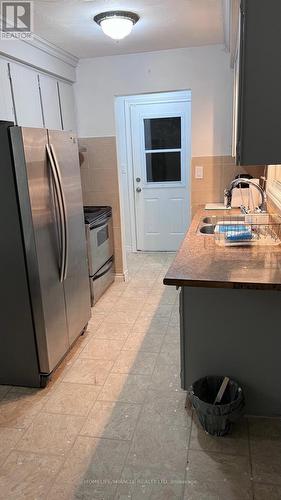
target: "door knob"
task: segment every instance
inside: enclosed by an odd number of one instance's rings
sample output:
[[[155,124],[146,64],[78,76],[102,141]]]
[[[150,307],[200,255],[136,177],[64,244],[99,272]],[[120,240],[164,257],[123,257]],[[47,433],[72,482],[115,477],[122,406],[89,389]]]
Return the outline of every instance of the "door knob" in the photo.
[[[143,190],[139,187],[137,187],[136,190],[137,193],[139,193]]]

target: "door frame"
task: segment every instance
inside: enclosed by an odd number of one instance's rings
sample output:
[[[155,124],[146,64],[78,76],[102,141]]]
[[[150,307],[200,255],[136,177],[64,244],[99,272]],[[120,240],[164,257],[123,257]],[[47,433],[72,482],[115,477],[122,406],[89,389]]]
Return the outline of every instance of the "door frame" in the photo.
[[[136,212],[135,207],[133,164],[131,113],[131,107],[137,105],[175,103],[192,103],[192,94],[191,90],[182,90],[180,91],[173,91],[124,96],[115,96],[115,103],[116,134],[119,177],[121,181],[120,191],[120,195],[122,199],[121,207],[123,212],[122,217],[125,227],[123,229],[126,236],[126,251],[137,252]],[[186,184],[189,191],[189,203],[188,210],[191,211],[191,136],[186,143],[187,166],[186,164]],[[191,106],[189,106],[188,113],[191,124]]]

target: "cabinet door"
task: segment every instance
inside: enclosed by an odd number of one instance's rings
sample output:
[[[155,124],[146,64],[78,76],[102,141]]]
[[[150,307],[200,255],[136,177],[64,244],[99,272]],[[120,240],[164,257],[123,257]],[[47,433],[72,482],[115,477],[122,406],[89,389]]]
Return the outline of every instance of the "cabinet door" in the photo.
[[[8,63],[4,60],[0,60],[0,120],[10,121],[15,122],[15,120],[13,104],[11,88],[9,74],[9,67]]]
[[[21,126],[43,128],[43,121],[38,79],[38,76],[36,72],[23,66],[12,63],[10,66],[11,72],[11,78],[14,97],[17,120],[17,124]]]
[[[237,143],[237,162],[241,165],[257,165],[280,164],[281,159],[280,121],[281,115],[281,97],[280,30],[281,6],[280,0],[272,0],[268,2],[261,0],[242,0],[241,7],[241,32],[239,78],[238,132]]]
[[[44,126],[49,129],[56,130],[61,130],[62,128],[58,90],[58,83],[55,79],[50,77],[46,75],[39,75],[40,88],[41,94],[43,115],[44,121]]]
[[[75,107],[74,94],[72,85],[63,82],[59,82],[59,90],[61,109],[62,118],[63,130],[67,131],[71,131],[75,132],[76,130]]]

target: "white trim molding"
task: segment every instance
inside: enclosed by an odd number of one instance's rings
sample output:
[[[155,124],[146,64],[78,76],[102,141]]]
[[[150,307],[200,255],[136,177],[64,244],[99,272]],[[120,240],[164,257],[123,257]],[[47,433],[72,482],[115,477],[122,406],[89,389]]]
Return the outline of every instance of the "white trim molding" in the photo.
[[[0,55],[4,57],[29,66],[35,69],[63,79],[71,83],[76,82],[76,68],[79,62],[79,58],[73,55],[35,34],[34,33],[30,39],[8,39],[0,38]]]
[[[191,102],[192,98],[191,89],[186,90],[172,91],[153,93],[145,93],[136,95],[120,96],[115,96],[115,114],[116,132],[117,154],[120,194],[121,205],[122,231],[124,235],[125,243],[124,248],[134,253],[137,252],[137,232],[134,193],[133,158],[132,145],[131,122],[131,107],[146,104],[158,104],[172,102],[172,103],[187,102]],[[187,176],[188,181],[190,181],[190,171],[188,171]],[[191,160],[191,151],[188,154]]]
[[[230,52],[230,47],[231,27],[231,19],[230,8],[231,0],[223,0],[222,4],[223,6],[223,16],[224,36],[224,42],[227,52]]]
[[[269,165],[268,167],[267,174],[267,178],[266,191],[268,196],[279,209],[281,210],[281,165]]]
[[[74,68],[76,68],[79,62],[79,58],[68,52],[60,48],[48,41],[42,38],[35,34],[34,33],[32,38],[28,40],[22,40],[26,43],[41,50],[42,51],[62,61],[67,64],[68,64]]]
[[[230,62],[232,69],[234,66],[237,55],[239,38],[239,29],[240,7],[240,0],[223,0],[223,14],[224,36],[224,42],[226,51],[230,53]]]

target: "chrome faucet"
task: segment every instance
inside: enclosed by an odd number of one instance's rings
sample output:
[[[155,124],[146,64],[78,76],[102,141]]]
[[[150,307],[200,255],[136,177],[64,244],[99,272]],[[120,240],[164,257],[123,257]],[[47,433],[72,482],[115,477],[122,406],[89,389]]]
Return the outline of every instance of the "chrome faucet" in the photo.
[[[255,212],[267,212],[267,198],[265,190],[259,185],[254,182],[250,179],[242,178],[238,178],[233,180],[230,184],[229,188],[224,191],[224,194],[226,198],[226,208],[231,208],[232,194],[233,189],[242,183],[250,184],[258,190],[262,198],[262,202],[261,203],[255,210]],[[243,205],[239,208],[241,208],[242,213],[247,213],[250,211]]]

